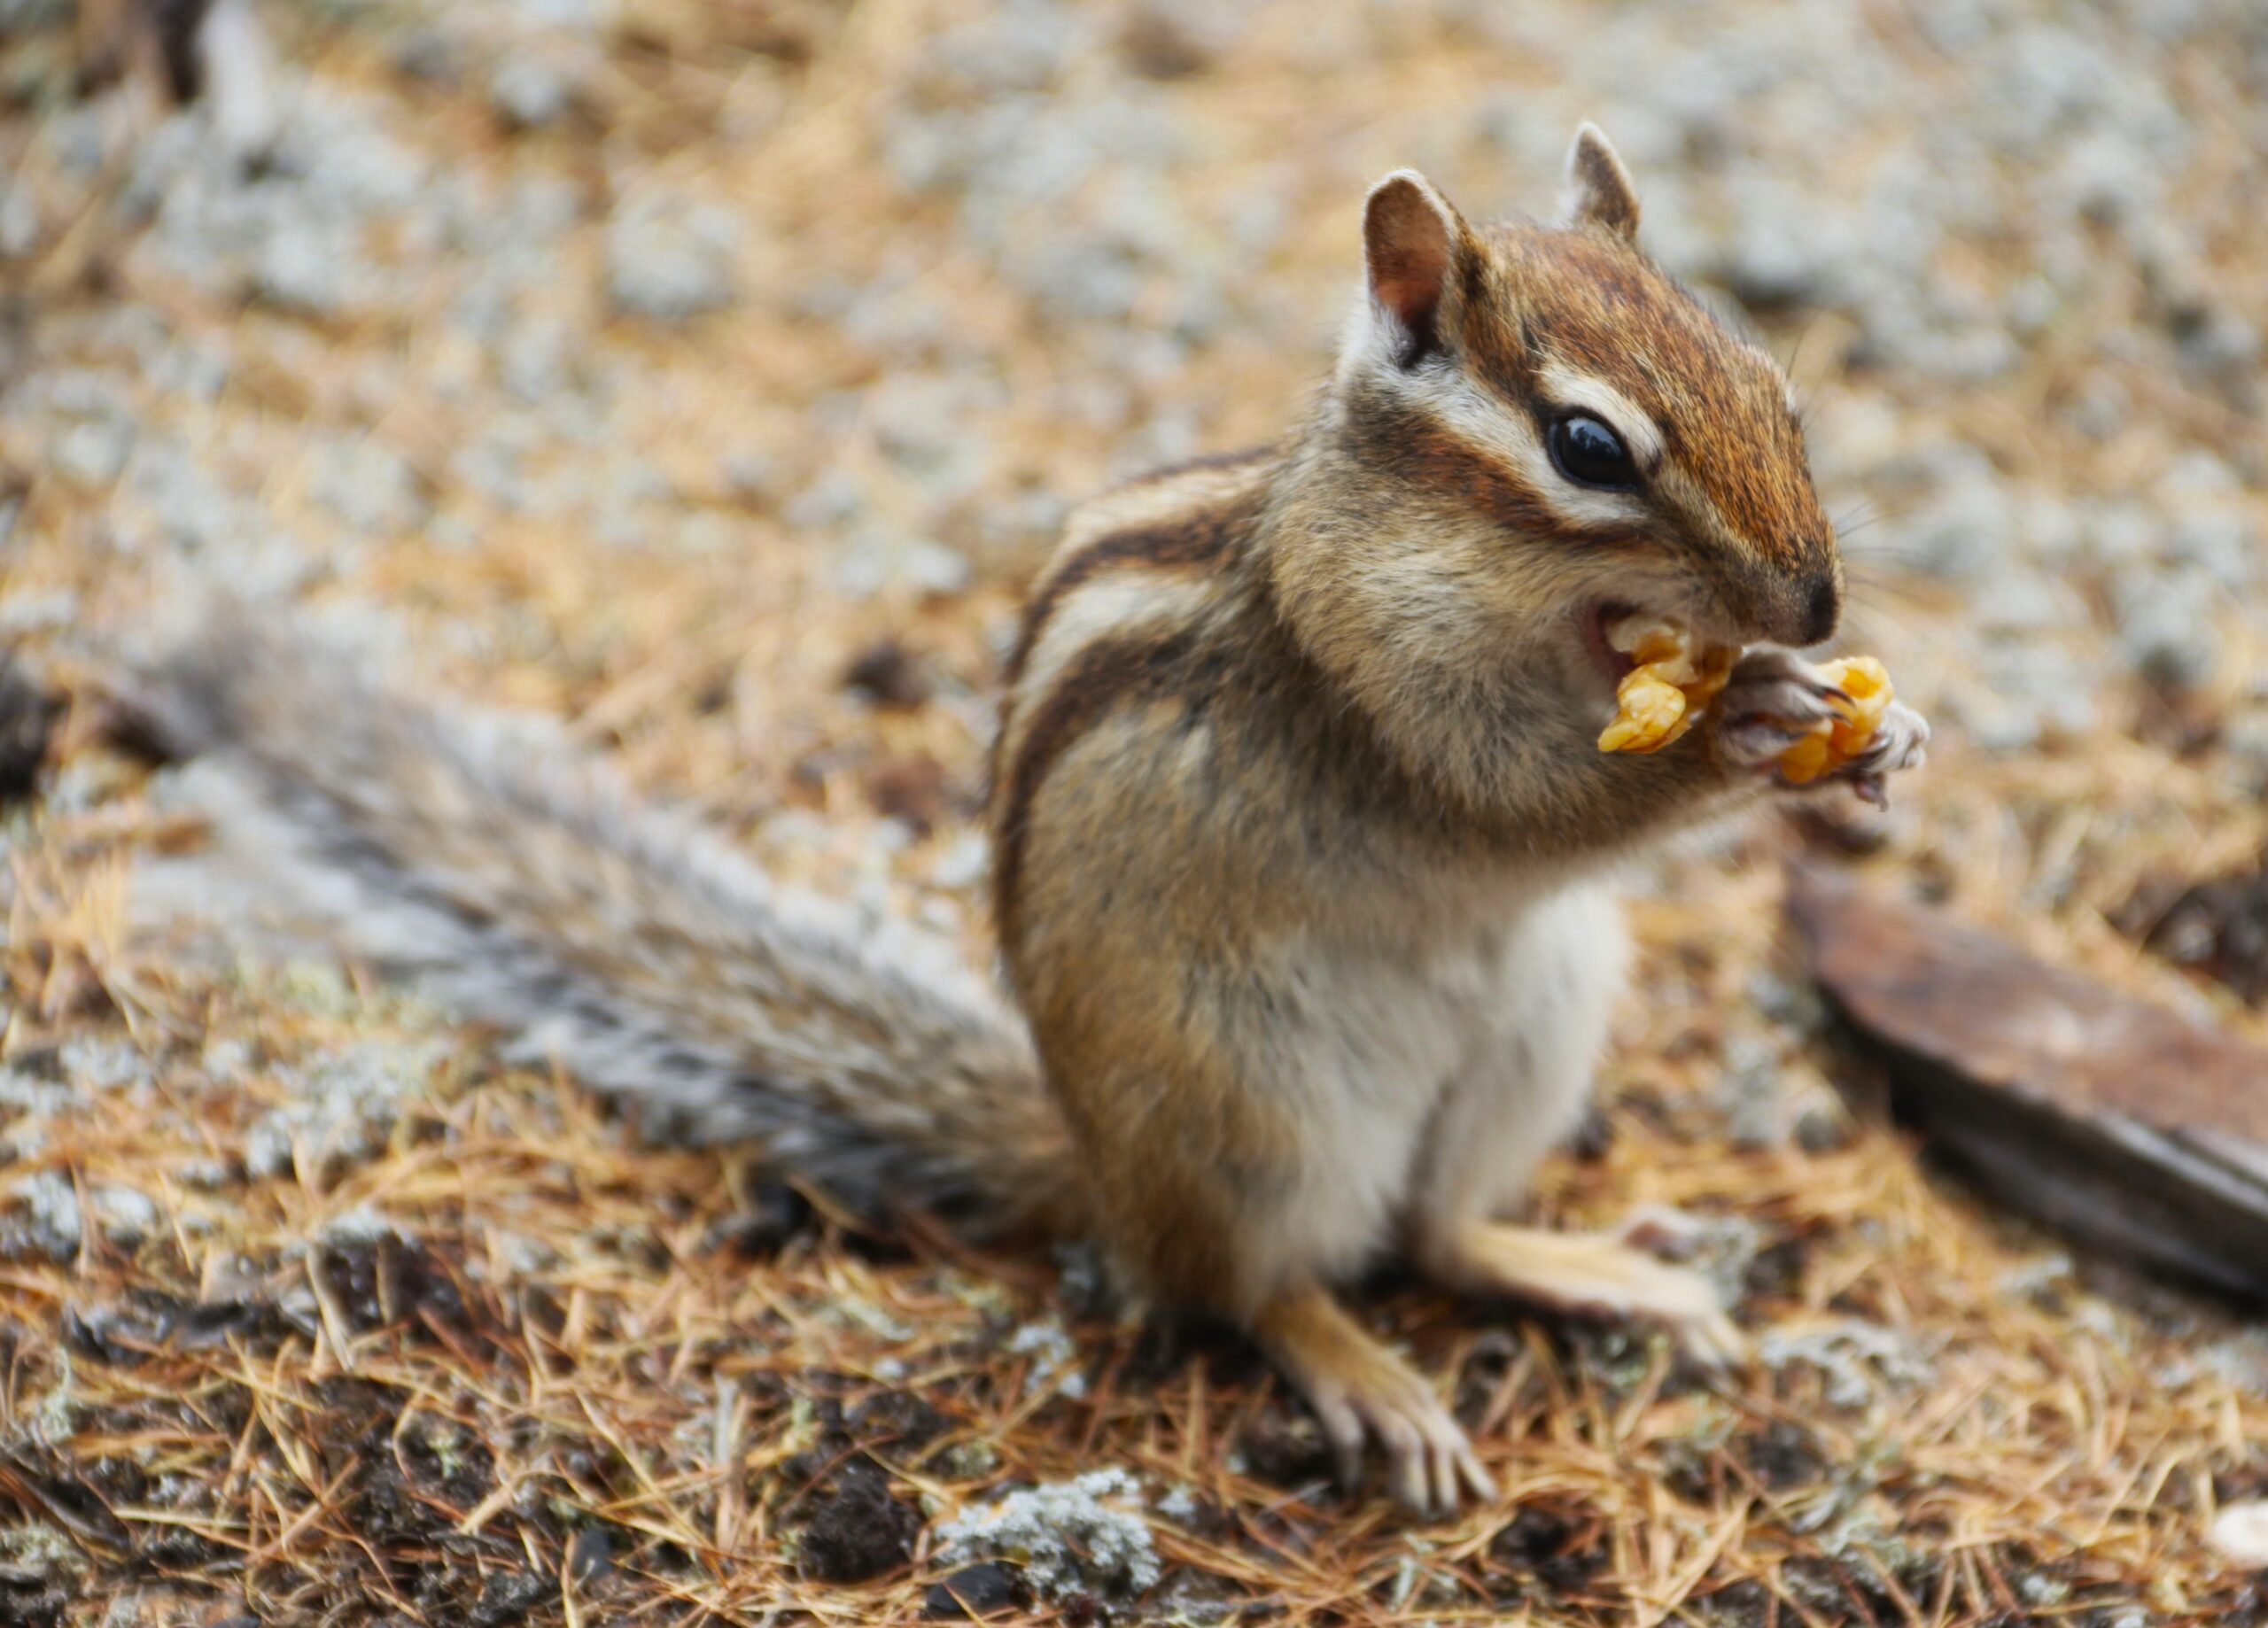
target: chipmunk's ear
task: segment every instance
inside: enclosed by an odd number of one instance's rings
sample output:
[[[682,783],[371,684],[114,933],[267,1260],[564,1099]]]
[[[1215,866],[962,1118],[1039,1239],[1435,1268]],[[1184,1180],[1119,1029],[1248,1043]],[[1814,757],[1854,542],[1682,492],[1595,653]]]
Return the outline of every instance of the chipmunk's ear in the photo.
[[[1363,228],[1368,284],[1373,304],[1398,329],[1397,362],[1410,368],[1435,346],[1437,321],[1464,230],[1463,221],[1443,196],[1418,172],[1404,169],[1390,174],[1371,190],[1366,202]]]
[[[1564,212],[1565,223],[1569,226],[1597,225],[1628,241],[1635,240],[1640,217],[1640,204],[1629,174],[1601,128],[1588,120],[1579,128],[1571,144],[1566,162],[1567,194]]]

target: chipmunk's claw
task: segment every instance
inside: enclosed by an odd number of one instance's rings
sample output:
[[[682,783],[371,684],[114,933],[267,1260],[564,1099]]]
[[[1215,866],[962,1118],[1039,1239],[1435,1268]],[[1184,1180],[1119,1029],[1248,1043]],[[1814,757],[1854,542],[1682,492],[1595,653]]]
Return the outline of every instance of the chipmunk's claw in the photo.
[[[1891,702],[1863,750],[1845,767],[1854,779],[1869,777],[1876,779],[1921,767],[1926,759],[1926,748],[1931,734],[1928,723],[1917,711],[1899,702]]]
[[[1891,702],[1862,751],[1824,778],[1846,784],[1861,801],[1877,809],[1888,809],[1887,777],[1920,767],[1925,760],[1930,729],[1919,713],[1900,702]]]

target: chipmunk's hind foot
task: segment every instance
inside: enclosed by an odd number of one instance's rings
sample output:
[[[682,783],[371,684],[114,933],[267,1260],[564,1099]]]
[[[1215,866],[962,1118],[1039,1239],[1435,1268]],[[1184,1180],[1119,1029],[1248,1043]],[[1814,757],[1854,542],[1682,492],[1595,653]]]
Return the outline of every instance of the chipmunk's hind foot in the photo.
[[[1334,1454],[1340,1481],[1350,1489],[1359,1482],[1364,1446],[1374,1439],[1386,1455],[1389,1486],[1397,1500],[1414,1514],[1426,1517],[1452,1516],[1467,1495],[1482,1502],[1495,1499],[1495,1488],[1464,1432],[1426,1381],[1363,1327],[1324,1290],[1317,1288],[1285,1292],[1264,1308],[1254,1324],[1254,1335],[1315,1412]]]

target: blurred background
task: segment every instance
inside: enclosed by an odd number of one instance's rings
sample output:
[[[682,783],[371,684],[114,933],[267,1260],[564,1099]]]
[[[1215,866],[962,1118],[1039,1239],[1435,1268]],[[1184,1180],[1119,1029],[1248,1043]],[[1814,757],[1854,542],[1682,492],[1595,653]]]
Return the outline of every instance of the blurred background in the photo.
[[[11,1058],[41,1047],[64,1097],[13,1089],[6,1250],[26,1264],[14,1316],[51,1334],[71,1293],[210,1293],[217,1254],[259,1264],[368,1212],[489,1286],[570,1282],[627,1330],[695,1302],[713,1339],[793,1392],[814,1370],[874,1376],[910,1312],[984,1353],[1062,1324],[1045,1285],[978,1306],[932,1258],[877,1261],[806,1242],[726,1284],[697,1243],[749,1196],[711,1160],[646,1153],[581,1108],[543,1133],[584,1184],[561,1193],[496,1151],[422,1186],[388,1128],[423,1117],[468,1136],[467,1064],[414,1017],[329,970],[266,981],[131,934],[128,872],[185,837],[170,785],[106,733],[95,629],[130,628],[192,577],[310,596],[391,638],[432,686],[551,714],[789,874],[983,942],[982,757],[1015,601],[1070,502],[1148,464],[1270,438],[1301,411],[1360,282],[1360,198],[1385,170],[1419,167],[1473,217],[1550,211],[1575,122],[1599,120],[1637,177],[1650,252],[1755,330],[1791,370],[1856,584],[1846,647],[1879,652],[1938,736],[1888,824],[1845,829],[1891,884],[1998,925],[2060,962],[2252,1035],[2268,967],[2261,795],[2268,787],[2268,10],[2255,1],[1139,1],[418,0],[0,1],[0,635],[43,709],[9,842]],[[1788,1339],[1743,1407],[1705,1416],[1620,1373],[1596,1344],[1495,1346],[1421,1298],[1394,1304],[1428,1361],[1552,1377],[1554,1403],[1505,1402],[1550,1531],[1495,1521],[1432,1559],[1371,1521],[1304,1573],[1267,1550],[1233,1465],[1202,1541],[1159,1528],[1191,1601],[1359,1601],[1377,1622],[1524,1598],[1575,1617],[1963,1622],[2053,1605],[2109,1624],[2237,1619],[2198,1513],[2268,1488],[2268,1343],[2209,1306],[2114,1283],[1911,1166],[1904,1143],[1844,1117],[1768,925],[1789,831],[1769,823],[1670,862],[1639,918],[1647,965],[1587,1155],[1554,1167],[1545,1210],[1583,1219],[1653,1197],[1722,1213],[1726,1281]],[[1191,1477],[1256,1415],[1264,1379],[1229,1368],[1214,1397],[1129,1393],[1073,1450],[1021,1399],[926,1393],[951,1427],[1001,1444],[932,1487],[1120,1461]],[[821,1585],[765,1535],[809,1518],[754,1481],[734,1501],[704,1480],[670,1507],[682,1576],[632,1521],[616,1549],[724,1614]],[[210,1535],[267,1533],[236,1606],[375,1585],[357,1550],[229,1484]],[[681,1469],[718,1397],[624,1382],[614,1428]],[[552,1496],[616,1519],[633,1493],[554,1464]],[[880,1315],[768,1324],[751,1292]],[[1782,1519],[1760,1535],[1722,1523],[1759,1479]],[[554,1570],[572,1532],[535,1510],[520,1534]],[[788,1441],[793,1407],[747,1405],[748,1441]],[[1804,1448],[1766,1462],[1739,1446],[1796,1417]],[[348,1105],[276,1125],[319,1077]],[[227,1164],[260,1125],[297,1158]],[[540,1121],[543,1081],[490,1082]]]
[[[1550,209],[1573,124],[1599,119],[1642,182],[1651,252],[1745,314],[1798,376],[1823,492],[1872,590],[1860,595],[1923,655],[1902,670],[1954,734],[1998,760],[2109,733],[2148,741],[2249,788],[2268,766],[2246,661],[2262,507],[2264,19],[2242,4],[1830,5],[673,4],[265,4],[266,58],[177,113],[132,69],[134,15],[196,12],[184,0],[111,0],[128,43],[106,64],[52,0],[10,0],[5,17],[6,454],[54,557],[11,561],[14,623],[58,616],[66,576],[190,554],[219,574],[447,594],[505,656],[557,647],[565,684],[691,586],[707,601],[689,635],[777,709],[832,665],[833,610],[983,590],[1028,573],[1065,506],[1118,473],[1271,436],[1301,407],[1356,284],[1358,199],[1386,168],[1421,167],[1475,216]],[[634,731],[639,703],[617,697],[609,723]]]

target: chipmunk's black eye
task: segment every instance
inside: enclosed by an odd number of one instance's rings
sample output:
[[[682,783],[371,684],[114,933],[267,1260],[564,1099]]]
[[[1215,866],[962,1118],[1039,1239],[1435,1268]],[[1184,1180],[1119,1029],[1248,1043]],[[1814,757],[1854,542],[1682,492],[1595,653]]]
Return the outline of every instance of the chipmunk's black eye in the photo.
[[[1560,471],[1578,485],[1611,489],[1629,489],[1638,485],[1638,473],[1624,442],[1615,431],[1598,418],[1584,414],[1570,414],[1553,421],[1547,435],[1552,456]]]

